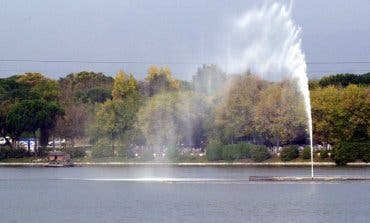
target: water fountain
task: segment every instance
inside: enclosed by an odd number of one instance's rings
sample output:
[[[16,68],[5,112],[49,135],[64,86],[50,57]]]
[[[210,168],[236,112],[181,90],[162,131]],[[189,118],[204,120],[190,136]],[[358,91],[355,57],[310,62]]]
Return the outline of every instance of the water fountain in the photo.
[[[311,178],[314,178],[313,165],[313,146],[312,123],[310,99],[308,85],[307,68],[304,54],[301,48],[301,28],[293,22],[291,12],[291,5],[287,6],[278,3],[274,3],[270,5],[265,4],[262,7],[253,9],[235,21],[234,28],[230,35],[230,40],[228,49],[227,66],[225,69],[229,72],[241,72],[248,70],[263,77],[265,79],[274,81],[289,78],[296,80],[299,91],[303,97],[308,124],[308,132],[311,151]]]
[[[299,91],[303,99],[305,108],[308,129],[309,143],[311,154],[310,161],[311,171],[310,176],[304,177],[275,177],[253,176],[248,180],[255,181],[325,181],[370,180],[370,177],[358,176],[315,176],[314,173],[312,119],[309,89],[308,85],[307,68],[304,54],[301,47],[301,28],[295,24],[292,18],[292,5],[287,6],[277,2],[270,4],[266,4],[261,7],[251,10],[236,20],[232,31],[230,34],[226,70],[230,73],[240,73],[248,70],[252,73],[257,74],[267,80],[276,81],[282,80],[286,78],[295,80]]]

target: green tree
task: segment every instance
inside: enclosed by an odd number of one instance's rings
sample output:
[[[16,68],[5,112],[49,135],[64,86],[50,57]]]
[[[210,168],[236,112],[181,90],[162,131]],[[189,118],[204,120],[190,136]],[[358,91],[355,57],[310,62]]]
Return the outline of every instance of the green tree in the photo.
[[[30,92],[29,87],[23,84],[18,82],[17,80],[20,76],[11,76],[11,77],[0,79],[0,136],[5,138],[8,142],[6,143],[12,147],[13,146],[5,136],[12,135],[10,127],[7,123],[6,120],[9,113],[14,106],[22,100],[38,98],[34,93]],[[15,142],[15,140],[12,141]]]
[[[55,101],[57,100],[60,93],[59,91],[58,84],[55,80],[50,79],[39,73],[25,73],[25,74],[18,76],[16,81],[19,83],[24,85],[28,87],[31,94],[33,94],[37,96],[37,98],[46,100],[47,101]]]
[[[36,103],[43,102],[47,102],[59,108],[59,107],[56,101],[59,95],[59,89],[57,85],[57,82],[46,77],[39,73],[27,73],[17,76],[13,76],[8,78],[0,79],[0,125],[1,135],[6,136],[4,135],[10,134],[14,136],[17,136],[23,132],[23,130],[14,126],[10,126],[7,121],[8,117],[11,113],[12,109],[20,104],[24,101],[30,101],[35,100]],[[49,126],[45,121],[44,127],[40,129],[41,133],[40,143],[44,144],[47,140],[46,138],[50,130],[53,126],[52,122]],[[44,110],[51,109],[47,105]],[[52,115],[51,118],[55,118]]]
[[[370,85],[370,73],[366,73],[361,75],[345,73],[346,74],[339,74],[322,77],[319,81],[319,85],[322,87],[326,87],[331,85],[334,86],[345,87],[351,84],[362,85],[366,85],[364,86]]]
[[[112,98],[112,96],[111,92],[107,89],[102,88],[98,87],[97,88],[93,88],[88,90],[86,94],[86,99],[91,103],[102,103]]]
[[[111,144],[112,154],[116,154],[115,148],[117,143],[128,143],[134,141],[133,133],[135,134],[134,124],[136,120],[136,114],[140,106],[140,95],[137,83],[133,76],[126,78],[125,74],[120,71],[115,77],[112,91],[113,99],[107,101],[100,105],[98,105],[95,114],[95,120],[89,129],[91,141],[101,141],[108,139],[109,143]]]
[[[113,78],[105,75],[103,73],[82,71],[77,73],[72,73],[58,80],[58,83],[60,90],[59,102],[63,107],[72,104],[76,102],[89,103],[102,102],[111,98],[111,95],[113,83]]]
[[[6,121],[13,134],[13,136],[17,137],[24,132],[29,132],[33,133],[35,139],[36,137],[36,131],[40,129],[40,142],[41,146],[47,146],[48,138],[50,131],[54,128],[57,115],[61,115],[63,112],[59,106],[55,103],[50,102],[40,99],[36,100],[26,100],[22,101],[13,107],[9,113]]]
[[[112,150],[112,154],[115,154],[115,146],[117,142],[117,139],[125,133],[125,131],[129,129],[132,123],[132,111],[130,112],[130,108],[128,104],[120,100],[116,101],[110,100],[103,104],[99,105],[95,113],[95,118],[94,122],[90,128],[90,136],[94,141],[98,140],[108,139]]]

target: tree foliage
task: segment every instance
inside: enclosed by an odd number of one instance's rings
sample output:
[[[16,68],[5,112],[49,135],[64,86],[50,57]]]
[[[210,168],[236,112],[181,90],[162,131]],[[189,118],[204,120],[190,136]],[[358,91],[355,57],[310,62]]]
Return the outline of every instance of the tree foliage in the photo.
[[[270,84],[267,89],[262,92],[261,99],[255,109],[256,109],[254,121],[256,126],[257,131],[269,139],[271,142],[275,142],[278,146],[282,143],[289,143],[304,132],[307,123],[302,98],[299,93],[291,83],[288,82],[284,84]]]
[[[282,161],[287,162],[285,161],[290,161],[294,159],[298,158],[299,154],[299,151],[298,146],[294,145],[284,146],[280,154],[280,157]]]
[[[311,91],[311,96],[313,123],[314,137],[316,141],[324,143],[330,143],[334,144],[344,140],[349,141],[363,140],[370,137],[369,131],[370,121],[370,89],[368,88],[355,85],[350,85],[344,88],[331,86],[324,88],[317,88]]]
[[[210,141],[207,147],[206,154],[206,156],[207,160],[214,161],[221,160],[222,158],[223,144],[219,141],[215,140],[211,140],[213,141]]]
[[[46,145],[48,140],[48,136],[55,124],[55,119],[57,115],[62,113],[62,109],[59,106],[57,100],[60,92],[56,81],[48,78],[39,73],[26,73],[22,75],[9,77],[10,78],[0,79],[0,96],[2,100],[0,102],[0,128],[2,136],[11,135],[14,137],[18,137],[25,132],[34,132],[40,129],[40,141],[41,145]]]
[[[57,82],[46,77],[39,73],[25,73],[17,78],[17,82],[25,86],[29,89],[29,93],[35,95],[34,97],[40,98],[45,100],[48,101],[56,101],[59,95],[59,90]]]
[[[370,85],[370,73],[366,73],[361,75],[346,73],[344,74],[339,74],[327,76],[320,79],[318,83],[322,87],[330,86],[331,85],[336,86],[345,87],[351,84],[362,85]]]
[[[112,94],[113,100],[124,100],[130,98],[138,98],[139,96],[139,90],[138,83],[135,78],[131,75],[128,77],[123,71],[119,71],[114,79],[113,89],[112,90]]]
[[[137,82],[131,75],[128,79],[121,70],[115,77],[112,91],[113,99],[96,106],[95,119],[89,128],[90,138],[94,141],[98,141],[107,140],[112,147],[113,154],[115,154],[115,147],[119,138],[121,142],[125,138],[127,143],[127,139],[133,136],[127,137],[127,135],[134,132],[134,125],[136,118],[136,114],[140,105],[140,95]]]
[[[74,147],[74,139],[77,138],[81,138],[85,136],[85,131],[87,119],[87,115],[86,106],[83,104],[72,104],[64,108],[64,115],[60,116],[58,116],[56,122],[56,126],[54,132],[56,135],[62,138],[70,139],[72,143],[72,147]]]
[[[57,104],[40,99],[36,100],[26,100],[22,101],[14,106],[8,114],[6,122],[10,130],[15,137],[19,136],[24,132],[31,132],[35,134],[36,130],[40,130],[40,143],[42,146],[46,146],[48,141],[48,137],[50,132],[55,125],[56,116],[62,114],[63,112]]]
[[[269,82],[249,73],[227,75],[215,65],[204,65],[198,69],[191,82],[176,80],[168,67],[150,66],[145,80],[137,81],[134,76],[121,71],[113,78],[100,73],[86,71],[70,74],[56,81],[46,77],[39,73],[27,73],[0,79],[0,136],[11,136],[15,138],[26,135],[40,133],[40,142],[45,146],[49,134],[72,140],[88,136],[93,144],[96,156],[116,155],[123,156],[130,154],[127,150],[138,145],[145,145],[152,148],[172,148],[177,152],[179,147],[207,147],[207,159],[212,160],[224,159],[229,160],[252,157],[253,160],[260,162],[269,157],[268,149],[262,146],[245,147],[239,142],[250,142],[263,145],[276,145],[303,144],[307,143],[307,120],[303,104],[303,99],[296,86],[295,80],[284,80],[277,82]],[[343,143],[366,142],[370,137],[370,92],[369,84],[370,72],[362,75],[348,74],[340,74],[309,81],[310,89],[315,143],[330,144],[337,146]],[[355,147],[346,148],[342,146],[336,149],[333,155],[338,163],[345,163],[354,159],[349,156],[357,153]],[[356,160],[369,160],[363,151],[360,159],[356,154]],[[304,149],[303,156],[307,158],[310,154]],[[148,157],[152,157],[154,151],[148,151]]]
[[[192,78],[192,86],[194,91],[198,93],[201,93],[207,95],[211,95],[215,93],[215,92],[222,91],[227,79],[225,74],[218,66],[214,65],[203,65],[202,67],[198,68],[197,72]]]
[[[106,76],[102,73],[82,71],[83,72],[69,74],[65,77],[59,79],[58,83],[61,93],[59,97],[59,100],[62,105],[63,106],[77,102],[88,103],[103,102],[111,98],[111,94],[113,81],[113,78]]]
[[[302,158],[307,160],[311,158],[311,150],[309,146],[307,146],[303,149],[302,154]]]
[[[204,137],[205,119],[208,109],[207,102],[197,95],[190,92],[178,92],[170,93],[162,93],[150,98],[146,105],[141,108],[138,113],[138,120],[137,127],[141,130],[149,144],[157,147],[177,145],[182,144],[187,145],[200,144]]]
[[[254,138],[257,134],[256,124],[254,118],[256,114],[256,107],[261,99],[261,94],[267,87],[267,82],[266,82],[255,76],[249,75],[240,75],[232,77],[228,84],[227,90],[222,99],[221,103],[215,109],[215,123],[220,126],[222,130],[221,134],[230,139],[235,139],[245,137]]]
[[[262,162],[269,158],[271,156],[266,146],[260,145],[255,145],[251,150],[251,159],[256,162]]]
[[[366,141],[364,142],[341,142],[336,145],[334,149],[334,154],[333,159],[336,163],[338,165],[345,165],[349,162],[353,162],[357,160],[361,160],[365,162],[369,162],[370,152],[370,141]]]
[[[180,82],[172,77],[172,75],[171,71],[169,67],[162,67],[158,68],[157,66],[153,65],[149,68],[146,80],[148,83],[148,87],[149,95],[152,96],[161,92],[171,91],[175,91],[180,89]]]

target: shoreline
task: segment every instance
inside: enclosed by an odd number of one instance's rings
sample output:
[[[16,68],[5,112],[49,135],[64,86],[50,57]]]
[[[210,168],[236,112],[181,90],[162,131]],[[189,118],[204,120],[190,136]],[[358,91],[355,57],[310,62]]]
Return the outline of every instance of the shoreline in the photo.
[[[277,162],[255,163],[233,162],[234,163],[222,162],[207,163],[187,162],[172,163],[170,162],[74,162],[75,167],[116,167],[123,166],[121,167],[130,166],[145,166],[152,167],[161,166],[184,167],[308,167],[312,164],[308,162]],[[42,163],[18,162],[10,163],[0,163],[0,167],[46,167],[49,163],[44,162]],[[316,167],[334,167],[337,165],[333,162],[317,162],[313,164]],[[356,163],[348,163],[346,167],[370,167],[370,163],[354,162]]]

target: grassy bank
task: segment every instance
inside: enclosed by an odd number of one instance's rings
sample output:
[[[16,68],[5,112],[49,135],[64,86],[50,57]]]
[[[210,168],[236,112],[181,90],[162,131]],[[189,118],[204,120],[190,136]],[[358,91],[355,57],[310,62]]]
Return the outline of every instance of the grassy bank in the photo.
[[[269,159],[262,162],[254,162],[250,159],[243,159],[232,161],[208,161],[204,159],[200,160],[201,159],[190,161],[173,161],[163,160],[141,161],[137,159],[130,159],[115,157],[111,158],[107,157],[105,158],[87,158],[73,159],[74,163],[78,166],[181,166],[217,166],[225,166],[266,167],[271,166],[271,167],[300,166],[310,166],[311,164],[309,160],[305,160],[300,158],[287,162],[283,162],[279,159],[275,157]],[[48,163],[46,159],[37,159],[33,157],[25,157],[27,158],[11,159],[4,159],[0,161],[0,167],[35,167],[42,166]],[[321,161],[318,160],[314,162],[314,166],[336,166],[335,162]],[[370,163],[358,162],[347,163],[348,166],[370,167]]]

